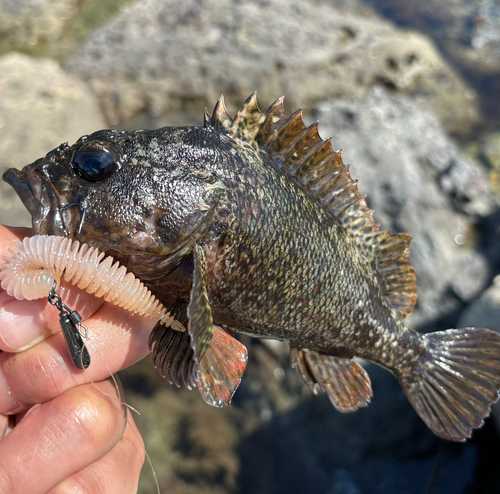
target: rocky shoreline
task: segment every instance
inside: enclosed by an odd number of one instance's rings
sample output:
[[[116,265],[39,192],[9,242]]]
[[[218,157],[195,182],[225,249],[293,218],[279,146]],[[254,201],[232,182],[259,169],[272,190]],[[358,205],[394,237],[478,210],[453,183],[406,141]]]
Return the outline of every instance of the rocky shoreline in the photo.
[[[339,148],[383,228],[412,233],[412,262],[417,272],[419,300],[408,323],[422,331],[477,325],[500,331],[500,162],[500,115],[498,111],[500,80],[500,7],[492,0],[465,1],[323,0],[142,0],[27,0],[20,2],[5,0],[0,3],[0,172],[33,161],[64,141],[74,142],[79,136],[108,126],[119,129],[202,124],[204,107],[211,109],[222,92],[232,113],[256,89],[262,109],[284,93],[288,113],[303,106],[307,121],[320,120],[320,133]],[[289,366],[285,344],[244,339],[252,360],[231,409],[215,410],[204,404],[196,392],[174,389],[158,377],[148,361],[122,372],[129,402],[143,414],[137,420],[165,493],[271,493],[310,492],[338,494],[499,493],[500,481],[494,460],[500,441],[500,407],[495,408],[492,419],[465,445],[448,444],[435,438],[418,419],[392,376],[371,364],[368,369],[374,383],[373,404],[349,416],[337,413],[324,396],[314,397]],[[0,223],[29,225],[29,216],[11,189],[0,183]],[[139,492],[153,492],[152,474],[145,466]]]

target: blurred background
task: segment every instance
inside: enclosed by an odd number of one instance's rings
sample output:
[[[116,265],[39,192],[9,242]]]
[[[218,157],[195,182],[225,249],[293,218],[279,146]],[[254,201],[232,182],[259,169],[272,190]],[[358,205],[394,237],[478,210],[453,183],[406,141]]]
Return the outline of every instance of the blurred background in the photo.
[[[256,89],[262,110],[284,93],[288,113],[302,106],[308,123],[319,119],[322,137],[333,136],[334,147],[344,149],[344,158],[383,228],[412,233],[412,262],[417,272],[420,299],[408,323],[424,332],[471,325],[500,329],[500,239],[500,0],[491,0],[119,0],[0,0],[0,171],[12,166],[20,168],[61,143],[102,128],[154,128],[166,125],[202,125],[204,107],[211,109],[222,92],[231,113]],[[467,444],[452,444],[435,438],[416,416],[392,375],[372,365],[367,366],[375,388],[372,405],[349,416],[338,413],[324,396],[313,396],[289,365],[286,344],[241,338],[251,354],[247,372],[230,408],[214,409],[205,404],[197,391],[177,390],[159,377],[148,358],[121,373],[128,402],[142,413],[136,418],[157,473],[162,492],[172,494],[300,493],[337,494],[434,494],[499,493],[500,406]],[[31,220],[12,189],[1,183],[0,223],[29,226]],[[140,494],[156,493],[151,469],[144,466]]]

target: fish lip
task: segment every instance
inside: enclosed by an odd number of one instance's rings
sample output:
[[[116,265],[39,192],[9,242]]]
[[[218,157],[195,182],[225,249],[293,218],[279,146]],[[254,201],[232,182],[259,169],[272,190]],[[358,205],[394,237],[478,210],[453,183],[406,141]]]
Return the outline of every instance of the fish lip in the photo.
[[[2,178],[7,183],[12,186],[32,217],[32,229],[34,235],[49,235],[70,236],[69,232],[62,217],[59,201],[51,186],[45,183],[48,179],[40,169],[38,162],[28,165],[21,170],[11,168],[5,171]]]
[[[42,178],[39,172],[39,179],[35,178],[30,180],[25,177],[23,172],[14,168],[9,168],[4,173],[2,177],[5,182],[12,186],[28,211],[32,216],[33,222],[39,219],[42,213],[43,206],[41,200],[41,194]]]

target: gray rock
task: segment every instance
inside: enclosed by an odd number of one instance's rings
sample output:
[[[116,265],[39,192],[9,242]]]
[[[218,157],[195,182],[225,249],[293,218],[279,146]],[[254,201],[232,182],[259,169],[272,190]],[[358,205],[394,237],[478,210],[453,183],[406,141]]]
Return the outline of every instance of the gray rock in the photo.
[[[495,277],[492,285],[486,290],[463,311],[459,323],[460,327],[477,327],[488,328],[500,333],[500,275]],[[496,403],[493,407],[492,412],[493,421],[500,434],[500,403]]]
[[[498,109],[500,102],[500,6],[497,0],[430,0],[426,1],[414,0],[363,0],[385,16],[404,27],[417,30],[431,37],[437,45],[445,58],[461,73],[464,78],[481,95],[480,100],[483,121],[486,120],[491,127],[497,128],[499,121]]]
[[[18,54],[11,54],[0,58],[0,174],[10,167],[19,168],[43,156],[49,151],[64,141],[74,141],[82,135],[107,126],[94,97],[86,85],[63,72],[59,65],[54,61],[33,59],[27,56]],[[1,206],[0,211],[0,223],[21,226],[31,226],[31,217],[22,205],[13,189],[2,181],[0,185]]]
[[[500,132],[495,132],[486,135],[483,137],[481,145],[481,151],[491,167],[495,169],[498,172],[500,172]]]
[[[0,0],[0,35],[4,40],[8,39],[12,45],[33,45],[41,40],[51,41],[59,37],[66,22],[77,12],[78,0]]]
[[[496,0],[430,0],[423,2],[416,0],[366,0],[366,3],[371,4],[377,9],[389,17],[406,26],[418,29],[431,35],[446,52],[458,60],[462,59],[472,67],[485,73],[497,73],[500,69],[500,6]]]
[[[369,204],[375,211],[375,220],[393,232],[406,231],[413,235],[411,259],[417,273],[419,296],[416,309],[410,320],[411,324],[425,324],[460,308],[460,301],[469,301],[485,287],[489,274],[487,262],[482,255],[468,246],[472,243],[471,226],[475,215],[485,215],[492,211],[496,202],[489,188],[487,179],[482,173],[479,166],[465,160],[454,143],[447,137],[435,116],[419,107],[406,98],[396,95],[389,97],[382,90],[374,89],[364,101],[353,103],[337,100],[319,106],[318,116],[321,134],[333,136],[333,147],[344,149],[343,160],[352,165],[350,174],[359,179],[360,193],[366,193]]]
[[[108,118],[112,122],[126,121],[144,109],[154,114],[173,111],[212,106],[221,93],[225,94],[230,107],[240,104],[252,92],[257,89],[263,102],[269,103],[285,93],[291,106],[308,106],[331,97],[360,98],[373,84],[381,81],[394,90],[411,93],[436,110],[450,128],[460,127],[475,120],[475,97],[443,61],[432,44],[421,35],[396,30],[392,25],[374,16],[361,15],[356,8],[350,12],[312,1],[286,0],[255,0],[244,2],[234,0],[178,1],[172,0],[145,0],[134,4],[106,26],[95,30],[81,48],[64,66],[69,72],[88,80],[100,98]]]
[[[482,293],[480,297],[472,302],[463,312],[460,319],[460,327],[482,327],[491,329],[500,333],[500,275],[495,277],[491,286]]]

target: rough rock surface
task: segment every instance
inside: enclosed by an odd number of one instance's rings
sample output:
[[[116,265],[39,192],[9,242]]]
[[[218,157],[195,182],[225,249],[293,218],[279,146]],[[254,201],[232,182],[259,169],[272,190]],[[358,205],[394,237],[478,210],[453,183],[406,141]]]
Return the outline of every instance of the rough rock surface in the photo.
[[[497,0],[430,0],[426,1],[414,0],[364,0],[367,4],[371,5],[385,17],[394,21],[406,28],[416,29],[432,38],[450,63],[465,76],[466,80],[481,94],[480,103],[484,119],[493,127],[498,126],[499,120],[498,108],[500,100],[500,5]]]
[[[500,275],[494,278],[492,285],[481,294],[481,296],[467,307],[462,314],[460,320],[460,327],[467,327],[471,326],[488,328],[496,331],[500,333]]]
[[[332,144],[335,148],[344,150],[343,160],[351,165],[351,174],[358,179],[361,193],[366,194],[369,205],[375,210],[375,220],[393,232],[406,231],[412,234],[412,263],[416,269],[419,294],[416,310],[411,323],[422,324],[456,311],[462,302],[471,300],[486,285],[489,275],[487,261],[481,254],[470,248],[474,241],[471,228],[476,216],[484,216],[493,210],[496,201],[489,189],[488,181],[477,164],[465,160],[454,143],[447,137],[436,117],[402,96],[387,96],[383,91],[376,89],[364,100],[357,103],[336,100],[320,105],[317,114],[322,136],[333,136]]]
[[[32,45],[41,40],[46,40],[50,41],[58,38],[65,24],[77,11],[78,0],[0,0],[0,36],[3,40],[8,39],[13,46],[28,44]]]
[[[464,310],[460,318],[459,327],[477,327],[488,328],[500,333],[500,275],[497,275],[493,281],[493,284],[489,287],[475,300]],[[500,432],[500,403],[496,403],[493,408],[492,417],[498,431]]]
[[[248,370],[231,408],[215,409],[207,406],[196,391],[176,390],[160,378],[146,360],[121,374],[129,403],[142,414],[135,418],[143,434],[149,454],[157,470],[161,489],[176,494],[208,492],[214,494],[266,492],[276,494],[295,492],[310,492],[340,494],[422,494],[432,483],[434,494],[464,494],[463,487],[473,479],[478,457],[477,446],[471,442],[458,445],[441,442],[430,432],[412,410],[396,380],[387,372],[376,366],[367,367],[373,383],[374,396],[371,404],[355,413],[343,414],[336,411],[324,395],[315,396],[303,385],[304,393],[300,393],[300,376],[288,366],[282,368],[263,345],[253,339]],[[145,466],[139,494],[154,492],[154,484],[150,470]]]
[[[106,126],[93,94],[80,79],[87,79],[115,125],[145,109],[172,125],[201,124],[203,105],[211,108],[221,92],[227,96],[232,113],[255,88],[262,108],[284,93],[288,110],[316,107],[322,136],[334,135],[334,147],[344,148],[344,157],[384,228],[413,233],[412,260],[417,269],[420,301],[410,325],[439,330],[459,325],[493,325],[497,312],[497,284],[480,294],[500,267],[500,212],[491,212],[495,204],[483,175],[473,160],[466,160],[442,130],[438,117],[448,130],[462,129],[474,121],[475,99],[424,36],[400,31],[365,8],[360,0],[142,0],[93,33],[67,65],[69,78],[55,62],[16,55],[0,58],[0,172],[8,166],[21,167],[62,142]],[[288,345],[273,341],[260,341],[243,336],[251,360],[231,408],[217,409],[205,405],[197,391],[178,390],[160,378],[148,359],[123,372],[127,400],[142,413],[136,418],[157,471],[162,491],[174,494],[207,494],[316,492],[322,494],[459,494],[500,492],[497,455],[500,440],[490,422],[469,443],[456,445],[439,441],[418,418],[392,375],[375,366],[367,366],[374,388],[373,404],[353,414],[338,414],[323,394],[315,398],[288,363]],[[419,21],[432,25],[439,46],[462,39],[463,50],[478,54],[495,46],[498,31],[493,15],[497,4],[492,0],[432,0],[418,3],[413,0],[390,0],[407,15],[396,20],[420,30]],[[81,5],[80,14],[92,3],[96,11],[124,0],[0,0],[0,35],[12,45],[15,39],[39,40],[32,53],[42,53],[45,40],[57,39],[52,56],[69,51],[59,46],[65,35],[75,35],[75,44],[91,26],[104,22],[89,14],[80,30],[66,23],[64,6]],[[0,182],[0,222],[28,225],[29,217],[10,187]],[[492,134],[476,145],[480,157],[497,172],[498,135]],[[150,469],[144,467],[140,493],[156,492]],[[480,69],[483,54],[469,66],[481,74],[491,74],[494,91],[495,68]],[[158,122],[141,113],[145,127]],[[457,317],[466,303],[472,300],[460,322]],[[22,22],[6,15],[6,5]],[[46,16],[34,8],[51,8]],[[499,407],[493,413],[500,427]],[[491,111],[499,113],[491,99]],[[480,17],[469,16],[474,8]],[[397,95],[405,92],[412,100]]]
[[[457,60],[467,63],[476,70],[486,73],[498,73],[500,69],[500,6],[496,0],[429,0],[424,2],[417,0],[365,0],[367,4],[371,4],[378,10],[389,17],[406,26],[418,29],[431,35],[446,52]]]
[[[316,102],[335,96],[359,98],[375,83],[382,82],[393,89],[413,94],[435,109],[449,128],[458,129],[475,120],[475,97],[443,61],[431,43],[419,34],[399,31],[383,20],[337,10],[327,4],[313,4],[296,0],[254,1],[216,0],[178,2],[174,0],[146,0],[134,4],[107,25],[94,31],[83,46],[66,64],[66,70],[89,81],[101,100],[107,116],[112,123],[127,120],[143,109],[157,114],[167,111],[213,105],[221,93],[225,94],[230,106],[238,104],[257,88],[263,101],[269,103],[285,93],[291,106],[310,106]]]
[[[11,54],[0,58],[0,174],[10,167],[19,168],[43,156],[49,151],[64,141],[74,141],[83,134],[105,127],[106,124],[95,99],[86,84],[65,73],[55,61],[35,59],[19,54]],[[2,207],[0,211],[0,222],[15,225],[31,226],[31,218],[12,188],[1,180],[0,185],[0,194],[2,198]]]

